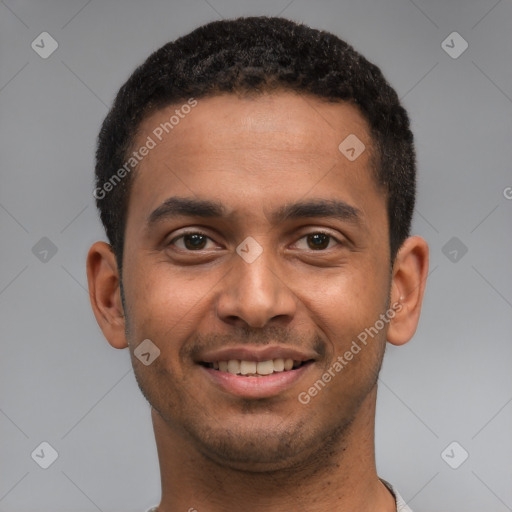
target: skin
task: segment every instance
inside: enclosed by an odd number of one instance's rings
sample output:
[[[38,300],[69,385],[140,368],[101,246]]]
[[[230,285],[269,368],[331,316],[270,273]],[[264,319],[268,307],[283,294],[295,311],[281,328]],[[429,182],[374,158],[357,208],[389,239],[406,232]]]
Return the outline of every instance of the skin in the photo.
[[[248,98],[228,94],[198,100],[198,105],[140,162],[129,201],[122,271],[124,306],[121,298],[119,269],[109,245],[100,241],[91,246],[86,263],[92,308],[106,339],[118,349],[129,347],[138,384],[150,403],[161,470],[162,492],[159,512],[195,509],[200,512],[289,510],[291,504],[300,511],[395,511],[394,499],[377,477],[374,456],[374,422],[378,375],[387,341],[398,346],[410,340],[417,327],[428,267],[428,244],[420,237],[408,237],[391,264],[385,192],[377,186],[373,176],[369,127],[356,107],[285,91]],[[315,359],[290,386],[268,398],[239,397],[215,385],[195,359],[210,350],[243,345],[260,347],[275,343],[305,351]],[[401,303],[393,319],[307,404],[299,403],[298,394],[309,389],[365,329],[375,324],[393,303]],[[210,218],[189,215],[162,219],[149,227],[147,220],[150,214],[171,196],[221,201],[227,216]],[[357,209],[358,219],[316,216],[275,220],[272,212],[287,204],[311,199],[340,200]],[[143,122],[134,146],[138,148],[161,122],[167,121],[179,104],[155,112]],[[364,152],[352,163],[338,149],[339,143],[353,133],[367,146]],[[150,339],[161,351],[155,361],[146,367],[132,353],[144,339]],[[264,252],[250,264],[235,249],[248,235],[256,240]],[[177,238],[188,230],[203,233],[198,251],[189,238]],[[314,234],[320,231],[329,234],[316,249]]]

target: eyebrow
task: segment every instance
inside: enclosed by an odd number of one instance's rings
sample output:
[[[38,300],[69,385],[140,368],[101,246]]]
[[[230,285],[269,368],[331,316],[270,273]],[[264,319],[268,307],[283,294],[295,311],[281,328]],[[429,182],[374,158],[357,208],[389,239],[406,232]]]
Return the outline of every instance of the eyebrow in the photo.
[[[151,226],[163,220],[170,219],[181,216],[189,216],[209,218],[223,217],[226,216],[226,209],[222,204],[216,201],[206,200],[202,200],[180,197],[171,197],[167,199],[150,214],[147,220],[147,224]]]
[[[318,217],[329,217],[356,224],[360,224],[362,215],[361,211],[345,202],[340,200],[313,199],[300,201],[284,205],[271,213],[270,218],[274,224],[280,223],[290,219]],[[223,204],[217,201],[180,197],[169,197],[148,216],[147,223],[150,227],[164,220],[168,220],[179,216],[210,218],[224,218],[228,216],[227,210]]]
[[[272,222],[277,223],[283,222],[289,219],[317,217],[327,217],[358,224],[361,222],[362,213],[356,208],[341,200],[312,199],[284,205],[271,214]]]

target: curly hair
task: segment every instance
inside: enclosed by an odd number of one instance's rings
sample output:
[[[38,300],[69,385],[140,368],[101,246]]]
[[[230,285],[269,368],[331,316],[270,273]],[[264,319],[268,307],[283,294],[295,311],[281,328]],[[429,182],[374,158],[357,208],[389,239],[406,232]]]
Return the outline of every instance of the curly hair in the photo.
[[[348,44],[333,34],[282,18],[270,17],[244,17],[230,20],[215,21],[202,26],[155,51],[133,73],[120,89],[99,133],[96,155],[96,190],[102,189],[128,158],[140,125],[145,118],[157,110],[180,101],[225,93],[242,94],[261,94],[278,88],[307,94],[333,102],[345,101],[355,105],[369,124],[374,156],[374,177],[386,196],[388,217],[391,262],[402,243],[409,234],[415,199],[416,163],[414,144],[408,116],[395,91],[386,80],[378,67],[367,60]],[[121,270],[128,201],[135,173],[130,173],[106,194],[95,195],[101,219],[118,264]]]

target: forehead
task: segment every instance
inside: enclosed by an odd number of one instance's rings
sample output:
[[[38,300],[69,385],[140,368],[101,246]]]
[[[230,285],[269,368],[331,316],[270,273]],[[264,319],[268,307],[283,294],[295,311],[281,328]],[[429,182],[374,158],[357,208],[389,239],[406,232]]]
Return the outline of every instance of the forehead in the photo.
[[[305,151],[337,148],[343,137],[353,133],[367,139],[369,132],[368,124],[356,106],[346,102],[331,102],[314,96],[285,91],[275,93],[267,93],[249,96],[239,96],[232,94],[225,94],[193,100],[196,106],[190,108],[191,100],[184,100],[156,111],[143,121],[138,131],[141,136],[152,134],[157,144],[164,142],[168,147],[172,146],[177,157],[191,148],[182,145],[183,138],[192,137],[195,145],[207,150],[225,150],[236,149],[241,146],[255,150],[260,149],[264,143],[266,149],[284,150],[301,148]],[[283,140],[274,138],[275,134],[288,135],[288,143],[283,145]],[[174,145],[172,140],[177,136],[181,139]],[[166,123],[167,130],[161,125]],[[219,145],[220,140],[225,144]]]
[[[137,190],[136,198],[151,206],[170,195],[169,191],[202,196],[210,194],[229,196],[229,192],[238,191],[238,195],[264,198],[273,201],[270,193],[285,196],[287,192],[306,193],[308,187],[315,186],[329,190],[345,181],[343,185],[357,195],[357,188],[362,192],[373,184],[371,156],[371,143],[368,124],[355,105],[343,102],[331,102],[312,96],[283,91],[276,93],[242,97],[228,94],[175,103],[155,112],[141,123],[134,147],[142,146],[150,137],[155,146],[138,164],[134,186]],[[349,161],[338,147],[346,138],[354,136],[365,145],[365,151],[354,161]],[[156,183],[166,184],[160,188]]]

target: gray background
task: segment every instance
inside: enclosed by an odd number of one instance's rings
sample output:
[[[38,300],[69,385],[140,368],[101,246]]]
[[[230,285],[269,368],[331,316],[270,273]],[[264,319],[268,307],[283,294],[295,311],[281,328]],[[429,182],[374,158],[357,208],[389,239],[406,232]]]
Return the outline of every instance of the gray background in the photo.
[[[0,1],[0,227],[0,335],[0,512],[142,511],[160,500],[159,470],[148,406],[135,383],[127,351],[116,351],[104,340],[91,311],[86,287],[85,256],[91,243],[104,237],[92,198],[94,145],[99,126],[118,88],[136,66],[161,45],[208,21],[240,15],[280,15],[337,33],[382,68],[409,110],[417,142],[419,166],[419,195],[413,231],[425,237],[431,246],[431,269],[422,319],[415,340],[402,348],[389,347],[381,377],[376,434],[379,475],[395,484],[414,511],[512,511],[512,374],[511,369],[512,277],[511,258],[512,172],[512,4],[510,0],[449,1],[435,0],[336,1],[274,0],[249,1],[215,0],[121,2],[92,0]],[[58,452],[58,459],[45,471],[30,456],[43,440]],[[49,32],[60,46],[45,60],[30,47],[43,30]],[[455,30],[470,44],[467,50],[454,60],[441,44]],[[453,51],[459,51],[461,40],[447,40]],[[449,467],[460,463],[463,448],[470,457],[456,469]],[[58,252],[43,253],[49,246],[49,238]],[[443,452],[453,440],[461,445]]]

